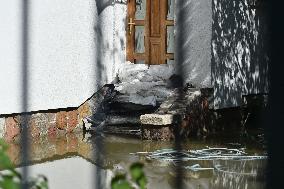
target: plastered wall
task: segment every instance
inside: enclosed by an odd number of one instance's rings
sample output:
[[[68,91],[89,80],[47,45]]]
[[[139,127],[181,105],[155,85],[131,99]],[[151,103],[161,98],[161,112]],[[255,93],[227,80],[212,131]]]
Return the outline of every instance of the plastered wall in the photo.
[[[176,64],[180,69],[184,77],[184,82],[189,83],[197,87],[211,87],[211,49],[212,27],[212,0],[176,0],[176,29],[175,34],[176,38],[175,53],[175,60]]]
[[[125,61],[125,48],[126,6],[125,1],[99,0],[43,0],[39,1],[31,0],[30,9],[29,31],[30,35],[29,48],[30,55],[28,69],[28,111],[33,111],[73,107],[77,107],[96,92],[101,86],[114,80],[118,69]],[[182,73],[186,82],[202,88],[214,88],[214,109],[238,106],[241,104],[241,96],[247,94],[268,93],[268,66],[269,58],[267,46],[268,27],[266,21],[265,11],[261,8],[254,10],[249,9],[248,1],[210,0],[192,0],[180,1],[176,0],[175,11],[175,63]],[[22,113],[23,70],[21,58],[21,40],[22,31],[21,2],[17,0],[0,1],[0,114]]]
[[[28,83],[28,107],[27,111],[33,111],[73,107],[77,107],[93,94],[103,85],[112,81],[116,75],[117,66],[125,61],[125,40],[122,34],[124,31],[124,20],[126,12],[126,5],[122,4],[114,4],[109,3],[102,8],[101,3],[98,7],[95,0],[40,0],[42,1],[30,0],[29,39],[29,48]],[[22,93],[23,89],[22,84],[23,70],[21,58],[22,13],[22,8],[21,1],[16,0],[0,1],[0,50],[1,54],[0,59],[0,114],[19,113],[23,111],[22,104]],[[100,3],[104,1],[96,1]]]
[[[242,102],[242,95],[268,93],[269,84],[268,79],[269,51],[269,28],[267,20],[266,7],[264,4],[257,7],[253,7],[256,1],[252,0],[233,1],[229,0],[213,0],[212,3],[213,12],[212,41],[212,77],[214,92],[214,109],[240,106]]]

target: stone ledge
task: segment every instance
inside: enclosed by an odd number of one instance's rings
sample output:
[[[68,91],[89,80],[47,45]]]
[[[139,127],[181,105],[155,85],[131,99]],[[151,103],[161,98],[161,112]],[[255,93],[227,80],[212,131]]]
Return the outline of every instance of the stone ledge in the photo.
[[[189,136],[189,134],[197,133],[200,129],[204,129],[206,126],[206,122],[208,115],[208,102],[199,89],[191,88],[186,91],[184,90],[176,89],[172,95],[168,96],[167,100],[152,114],[146,114],[140,116],[140,120],[142,127],[143,139],[150,140],[162,140],[166,141],[168,140],[175,139],[176,136],[180,137],[185,138]]]
[[[171,125],[173,122],[173,117],[175,117],[171,114],[166,114],[162,115],[158,114],[145,114],[140,116],[140,120],[141,124],[148,125],[159,125],[159,126],[163,125],[167,126],[165,125]]]

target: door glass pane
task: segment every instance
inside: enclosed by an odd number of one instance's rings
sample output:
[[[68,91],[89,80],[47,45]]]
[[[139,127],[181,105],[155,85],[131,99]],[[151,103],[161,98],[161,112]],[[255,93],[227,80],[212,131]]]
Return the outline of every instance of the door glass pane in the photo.
[[[145,52],[144,37],[144,26],[135,26],[135,52],[138,53],[143,53]]]
[[[138,20],[145,20],[146,10],[146,0],[136,0],[136,6],[135,19]]]
[[[167,64],[170,65],[174,65],[174,60],[170,59],[167,59]]]
[[[145,60],[135,60],[135,64],[145,64]]]
[[[168,2],[167,18],[167,20],[174,20],[174,14],[175,0],[167,0]]]
[[[167,53],[174,53],[174,26],[167,26]]]

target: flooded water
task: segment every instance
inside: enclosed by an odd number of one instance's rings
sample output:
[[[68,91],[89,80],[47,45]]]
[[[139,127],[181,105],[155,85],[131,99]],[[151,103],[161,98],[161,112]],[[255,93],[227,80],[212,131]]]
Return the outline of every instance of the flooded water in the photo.
[[[148,180],[148,189],[155,188],[170,189],[175,187],[175,167],[174,163],[168,161],[154,160],[148,159],[141,155],[136,155],[137,152],[151,152],[164,149],[170,149],[174,147],[174,142],[143,141],[137,139],[107,135],[103,136],[91,136],[88,138],[82,134],[70,134],[59,137],[55,136],[46,137],[31,142],[31,146],[29,172],[32,177],[41,174],[47,176],[48,180],[49,188],[53,189],[62,188],[96,188],[101,189],[106,188],[110,188],[110,181],[117,172],[125,172],[131,163],[139,161],[144,163],[144,168],[146,176]],[[184,162],[182,171],[181,180],[185,187],[191,189],[206,189],[239,188],[256,189],[265,188],[265,175],[266,159],[226,160],[215,160],[190,160]],[[254,142],[246,141],[230,136],[220,136],[206,139],[192,139],[182,143],[183,150],[197,150],[207,148],[243,148],[247,155],[265,155],[265,151],[261,146]],[[20,149],[19,144],[13,143],[8,151],[9,155],[15,164],[19,165],[19,159]],[[212,169],[198,170],[185,169],[187,167],[196,166],[197,164],[202,168],[210,168]]]

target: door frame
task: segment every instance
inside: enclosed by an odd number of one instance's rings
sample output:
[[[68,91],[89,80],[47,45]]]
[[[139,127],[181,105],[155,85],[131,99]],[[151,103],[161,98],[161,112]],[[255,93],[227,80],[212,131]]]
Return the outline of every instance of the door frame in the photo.
[[[157,38],[151,36],[150,32],[151,22],[153,22],[153,16],[151,19],[151,11],[156,11],[151,9],[151,6],[154,1],[150,0],[146,0],[146,11],[145,20],[135,20],[136,0],[128,0],[127,6],[126,29],[126,58],[128,61],[135,62],[135,60],[145,60],[145,64],[152,65],[151,57],[156,56],[153,54],[151,54],[153,45],[160,45],[161,50],[159,60],[157,64],[166,64],[167,59],[174,59],[174,53],[167,53],[166,45],[167,41],[167,26],[174,26],[174,20],[167,20],[168,0],[158,0],[158,4],[160,12],[160,20],[161,36],[161,40],[157,40]],[[144,53],[135,53],[135,26],[144,26],[144,41],[145,49]],[[131,29],[131,34],[129,33]]]

